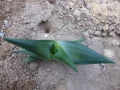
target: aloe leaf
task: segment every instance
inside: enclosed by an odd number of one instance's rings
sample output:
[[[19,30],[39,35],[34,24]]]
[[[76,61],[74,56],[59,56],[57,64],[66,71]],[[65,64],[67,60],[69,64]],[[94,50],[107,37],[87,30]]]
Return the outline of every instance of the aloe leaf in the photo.
[[[26,40],[20,39],[6,38],[4,37],[5,40],[11,43],[21,47],[27,50],[41,58],[47,60],[51,60],[52,59],[51,54],[51,50],[50,50],[53,43],[57,43],[53,40]]]
[[[96,52],[81,44],[69,41],[58,41],[58,43],[63,49],[71,60],[72,60],[74,64],[92,64],[107,63],[115,63],[113,61],[102,55]]]
[[[52,55],[52,57],[59,61],[60,61],[71,67],[71,68],[77,72],[78,72],[78,71],[75,65],[68,56],[63,49],[59,46],[58,49],[57,53]]]
[[[17,52],[24,53],[30,55],[29,57],[24,60],[25,61],[32,61],[36,60],[40,58],[47,60],[50,60],[54,58],[64,63],[69,66],[76,71],[77,71],[77,69],[75,65],[73,64],[91,64],[108,63],[114,63],[113,61],[102,55],[96,52],[81,44],[78,44],[84,40],[80,39],[82,40],[72,41],[57,41],[57,42],[53,40],[27,40],[19,39],[7,38],[3,38],[7,41],[11,43],[21,47],[25,49],[26,50],[20,51],[15,51]]]
[[[8,38],[4,38],[5,40],[11,43],[21,47],[38,56],[41,58],[46,59],[44,60],[49,59],[47,60],[54,58],[66,64],[72,68],[76,71],[77,71],[77,69],[73,62],[72,62],[62,48],[60,47],[58,48],[57,43],[58,42],[56,42],[52,40],[28,40],[18,39]],[[34,60],[34,57],[29,57],[24,60],[25,61],[30,61]],[[58,51],[52,54],[51,51],[57,50],[55,49],[59,48],[58,49]],[[27,52],[25,51],[24,51],[25,54]],[[52,50],[51,49],[52,46]],[[23,51],[21,52],[23,53]]]
[[[22,61],[24,62],[29,62],[39,60],[39,58],[34,57],[31,56],[27,57],[27,58]]]

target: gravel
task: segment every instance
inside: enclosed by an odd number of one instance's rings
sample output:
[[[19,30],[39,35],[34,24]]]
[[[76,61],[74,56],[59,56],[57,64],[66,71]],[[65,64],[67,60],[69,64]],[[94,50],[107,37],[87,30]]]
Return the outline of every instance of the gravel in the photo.
[[[109,25],[107,24],[103,26],[103,30],[105,33],[108,29]]]
[[[101,25],[98,25],[96,29],[100,31],[103,29]]]
[[[73,12],[73,16],[77,19],[79,17],[80,17],[81,12],[77,9],[76,8]]]
[[[114,37],[115,36],[115,32],[113,31],[114,32],[110,32],[109,35],[110,37]]]
[[[102,37],[106,37],[106,33],[102,33],[101,35]]]
[[[88,29],[87,32],[91,35],[94,33],[91,29]]]
[[[113,46],[119,46],[120,44],[120,42],[119,41],[114,39],[114,41],[113,39],[111,43],[112,45]]]
[[[11,26],[12,22],[7,20],[4,20],[4,23],[7,28],[9,28]]]
[[[96,36],[100,36],[100,31],[95,31],[94,35]]]
[[[110,24],[109,29],[110,32],[114,30],[115,28],[112,24],[111,26]]]
[[[39,67],[39,62],[31,62],[30,65],[30,69],[34,71],[35,70]]]

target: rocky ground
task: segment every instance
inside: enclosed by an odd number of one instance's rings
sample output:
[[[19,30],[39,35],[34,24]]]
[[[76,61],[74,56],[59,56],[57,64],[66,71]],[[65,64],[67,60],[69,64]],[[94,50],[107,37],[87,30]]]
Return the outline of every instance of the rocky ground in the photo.
[[[0,90],[120,90],[120,0],[0,0],[0,37],[4,32],[7,37],[19,38],[30,39],[39,39],[70,40],[75,40],[83,37],[86,39],[83,43],[92,49],[102,54],[115,61],[117,64],[87,65],[77,65],[79,72],[77,73],[67,66],[59,62],[53,61],[44,61],[40,60],[36,62],[26,63],[21,62],[27,56],[20,54],[15,54],[11,52],[20,48],[9,43],[0,38]]]

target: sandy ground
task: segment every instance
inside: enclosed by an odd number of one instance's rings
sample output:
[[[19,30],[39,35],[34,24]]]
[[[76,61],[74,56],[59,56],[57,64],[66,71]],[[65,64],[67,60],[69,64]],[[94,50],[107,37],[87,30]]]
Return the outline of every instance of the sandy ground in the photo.
[[[44,61],[40,60],[36,62],[26,63],[21,62],[25,57],[25,55],[12,53],[12,51],[20,48],[9,43],[0,38],[0,90],[120,90],[120,0],[100,0],[102,1],[96,0],[48,0],[50,1],[44,0],[0,0],[0,32],[4,32],[7,37],[17,38],[32,39],[42,39],[65,40],[75,40],[83,37],[86,39],[83,43],[92,49],[108,57],[116,62],[116,64],[96,65],[77,65],[79,72],[75,72],[70,68],[60,62],[54,61]]]

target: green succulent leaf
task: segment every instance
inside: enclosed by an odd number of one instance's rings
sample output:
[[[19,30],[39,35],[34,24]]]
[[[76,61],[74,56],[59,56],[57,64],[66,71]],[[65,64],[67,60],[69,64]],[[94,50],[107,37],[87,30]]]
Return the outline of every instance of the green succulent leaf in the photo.
[[[26,40],[20,39],[6,38],[4,37],[5,40],[11,43],[21,47],[31,52],[32,53],[33,53],[39,57],[46,60],[51,60],[52,59],[51,54],[51,48],[53,43],[56,43],[56,41],[52,40]]]
[[[81,44],[69,41],[58,41],[58,43],[63,49],[69,57],[73,62],[75,64],[92,64],[107,63],[115,63],[113,61],[102,55],[96,52],[85,46]]]
[[[73,62],[72,62],[64,51],[60,46],[58,46],[57,42],[52,40],[28,40],[16,39],[8,38],[4,38],[5,40],[16,45],[21,47],[27,50],[30,51],[28,52],[26,51],[22,51],[22,53],[29,54],[31,54],[32,53],[36,55],[40,57],[38,58],[42,58],[46,60],[47,59],[49,60],[54,58],[66,64],[72,68],[76,71],[77,71],[77,69]],[[32,59],[33,58],[37,59],[35,58],[37,57],[28,57],[28,58],[23,61],[31,61]],[[32,52],[30,53],[29,52]]]
[[[30,56],[23,61],[28,62],[41,59],[46,60],[50,60],[54,58],[57,60],[62,62],[69,66],[76,71],[77,71],[77,69],[75,65],[73,64],[91,64],[108,63],[114,63],[113,61],[102,55],[81,44],[78,43],[80,43],[85,39],[81,39],[74,41],[62,41],[46,40],[27,40],[19,39],[7,38],[3,38],[7,41],[11,43],[21,47],[25,49],[26,50],[21,50],[15,51],[13,52],[27,54]]]

